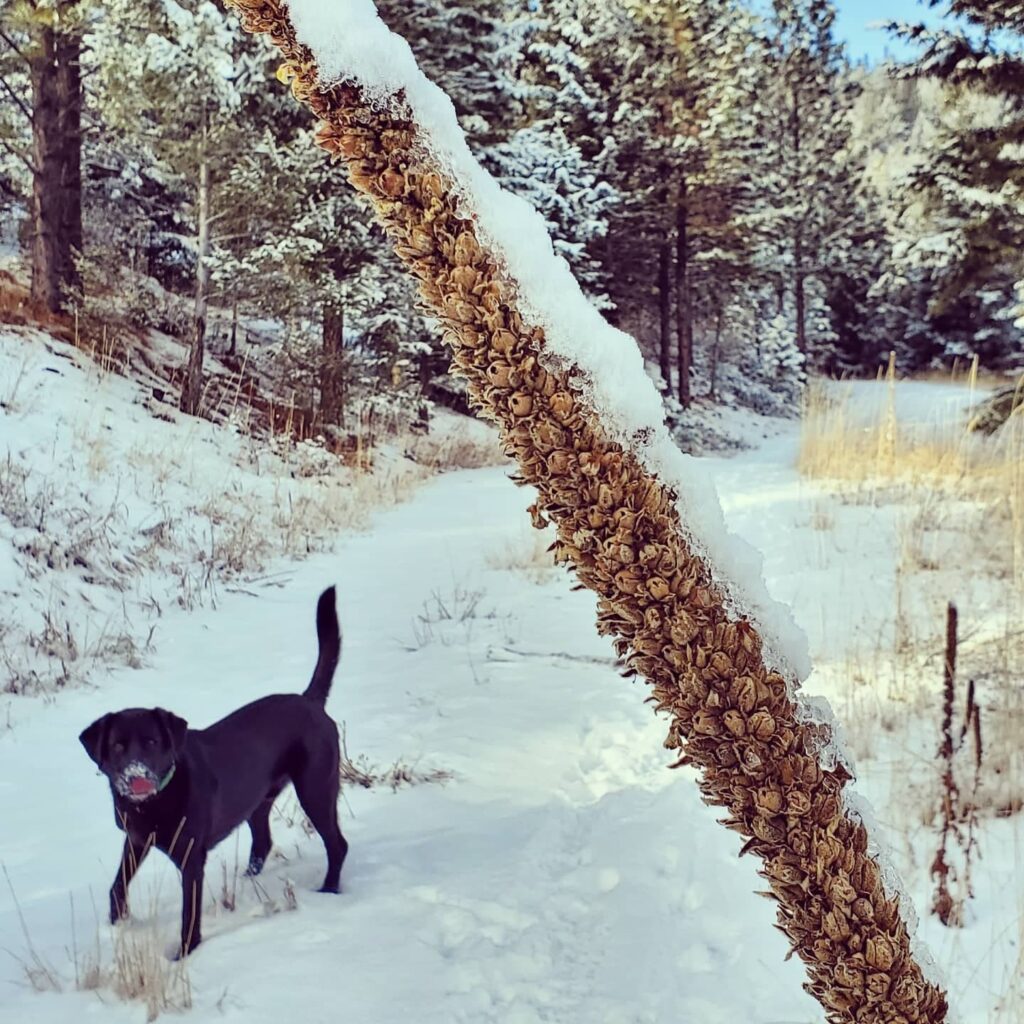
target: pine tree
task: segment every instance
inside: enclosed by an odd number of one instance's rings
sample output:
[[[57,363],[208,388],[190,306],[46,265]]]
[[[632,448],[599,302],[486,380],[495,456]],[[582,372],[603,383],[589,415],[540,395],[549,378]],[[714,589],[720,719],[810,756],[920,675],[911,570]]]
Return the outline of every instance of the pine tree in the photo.
[[[106,123],[152,155],[162,169],[190,195],[193,232],[194,309],[189,353],[183,376],[180,404],[183,411],[196,415],[200,410],[210,286],[210,266],[214,225],[219,217],[218,190],[233,156],[243,144],[236,117],[241,105],[232,56],[239,36],[212,2],[204,0],[189,8],[173,0],[108,0],[105,17],[95,32],[100,105]]]
[[[82,41],[90,6],[85,0],[14,0],[6,5],[0,35],[0,94],[11,113],[0,115],[0,146],[9,158],[21,163],[31,176],[31,293],[34,302],[54,314],[66,308],[81,284],[76,259],[82,248]],[[7,190],[14,191],[17,178],[10,168],[5,175]],[[23,141],[27,124],[31,129],[31,152],[27,152]]]
[[[377,380],[391,379],[396,364],[408,357],[404,341],[417,335],[409,292],[392,258],[381,256],[381,241],[364,204],[346,187],[337,170],[316,151],[307,128],[281,140],[268,127],[257,142],[249,145],[227,175],[221,190],[228,207],[245,209],[245,230],[220,245],[213,259],[216,279],[227,288],[251,281],[254,287],[240,295],[250,308],[287,325],[282,364],[289,384],[309,392],[319,391],[319,415],[324,424],[343,424],[350,391],[357,382],[367,385],[366,371],[375,368]],[[363,348],[357,359],[354,347]]]
[[[831,0],[772,0],[773,15],[765,41],[767,78],[763,110],[765,130],[761,161],[767,211],[763,223],[768,241],[762,249],[763,272],[774,281],[779,311],[791,300],[798,348],[816,360],[827,362],[833,353],[829,338],[815,333],[810,317],[809,290],[816,285],[832,293],[853,249],[853,232],[859,216],[854,198],[861,173],[850,155],[850,114],[857,87],[849,75],[844,51],[833,35],[835,11]]]
[[[639,194],[646,199],[642,219],[648,221],[652,235],[648,248],[658,258],[660,360],[663,377],[669,378],[669,288],[674,285],[677,398],[684,407],[691,401],[691,375],[695,359],[695,336],[699,328],[711,339],[721,339],[733,292],[748,275],[749,254],[747,222],[754,190],[746,164],[753,136],[749,110],[753,83],[748,59],[754,42],[751,18],[732,0],[710,2],[650,0],[633,7],[644,50],[639,78],[643,91],[634,101],[634,108],[650,110],[639,148],[630,155],[649,177]],[[715,361],[721,346],[710,339],[707,349]]]
[[[552,38],[561,34],[549,10],[513,0],[479,0],[471,4],[454,4],[439,0],[383,0],[377,5],[384,20],[408,40],[425,71],[453,100],[465,133],[483,165],[507,189],[525,198],[544,216],[558,252],[565,257],[587,291],[599,305],[607,305],[605,276],[600,260],[600,241],[607,235],[606,212],[615,200],[615,193],[583,151],[569,124],[589,101],[573,72],[574,59],[562,38],[555,54],[548,49]],[[570,61],[565,67],[550,58]]]
[[[1019,150],[1024,140],[1024,63],[1019,42],[1024,33],[1024,7],[1009,0],[981,3],[976,0],[952,0],[951,11],[962,19],[957,26],[940,30],[894,25],[903,35],[923,45],[921,56],[902,74],[941,81],[947,87],[945,115],[937,122],[933,146],[910,177],[905,195],[906,214],[919,220],[924,228],[919,239],[902,246],[899,255],[904,280],[916,280],[930,290],[924,315],[932,342],[921,354],[923,360],[939,361],[976,352],[988,365],[1013,364],[1024,354],[1024,334],[1015,323],[1019,304],[1017,286],[1024,276],[1024,167]]]

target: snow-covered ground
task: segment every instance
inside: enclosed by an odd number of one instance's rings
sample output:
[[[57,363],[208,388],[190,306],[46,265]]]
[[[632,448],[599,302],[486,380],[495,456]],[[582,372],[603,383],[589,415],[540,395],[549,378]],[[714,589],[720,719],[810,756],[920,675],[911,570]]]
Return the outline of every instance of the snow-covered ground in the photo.
[[[219,593],[217,610],[165,608],[158,643],[141,670],[116,670],[92,689],[68,688],[54,702],[15,696],[0,707],[0,793],[0,859],[6,872],[0,907],[0,1014],[4,1019],[140,1021],[146,1011],[110,991],[112,962],[133,963],[153,935],[160,952],[174,946],[180,888],[170,865],[152,856],[133,885],[134,921],[116,930],[97,919],[121,849],[105,785],[77,742],[78,731],[107,709],[159,703],[201,726],[258,695],[304,687],[314,658],[313,607],[320,588],[336,582],[346,647],[328,709],[344,725],[350,755],[383,772],[396,762],[420,781],[410,786],[346,787],[341,824],[351,844],[340,897],[317,894],[324,854],[286,798],[274,826],[277,851],[256,888],[234,875],[248,855],[248,835],[226,841],[208,864],[204,943],[181,976],[158,956],[172,1006],[191,1002],[191,1020],[404,1022],[662,1024],[666,1021],[820,1024],[823,1013],[801,990],[803,968],[787,955],[750,859],[737,860],[738,842],[700,801],[691,778],[665,770],[664,729],[643,703],[643,687],[620,679],[607,642],[593,632],[594,600],[536,558],[537,540],[524,513],[531,495],[512,486],[500,468],[452,473],[427,484],[407,503],[375,514],[369,532],[340,536],[336,549],[293,565],[284,588]],[[842,709],[857,707],[844,673],[859,652],[876,652],[893,607],[900,512],[840,502],[796,475],[797,430],[792,425],[757,449],[707,463],[719,485],[729,525],[763,548],[772,595],[791,603],[820,664],[808,687],[826,689]],[[968,928],[948,933],[928,918],[923,926],[969,1024],[1016,1020],[1012,1006],[995,1016],[1020,955],[1022,838],[1018,817],[985,825]],[[924,715],[908,736],[881,733],[864,763],[863,789],[875,803],[920,907],[928,901],[927,867],[935,842],[898,793],[901,766],[937,745],[937,718]],[[924,407],[965,397],[934,387],[919,395]]]

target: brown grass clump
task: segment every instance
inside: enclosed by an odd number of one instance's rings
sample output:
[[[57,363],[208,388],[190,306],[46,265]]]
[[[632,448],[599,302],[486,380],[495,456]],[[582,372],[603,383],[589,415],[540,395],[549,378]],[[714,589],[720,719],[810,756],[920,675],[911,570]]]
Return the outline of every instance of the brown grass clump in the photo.
[[[809,388],[805,399],[798,467],[804,477],[833,482],[847,499],[870,503],[926,497],[983,509],[987,533],[1000,550],[1007,552],[1006,567],[1018,582],[1024,583],[1024,417],[1016,415],[1007,421],[993,438],[975,430],[971,418],[952,415],[929,425],[899,423],[896,413],[897,380],[890,364],[887,401],[871,421],[857,420],[849,397],[820,385]]]
[[[816,754],[823,732],[804,721],[785,679],[765,666],[760,637],[748,621],[730,617],[708,567],[689,547],[677,513],[676,496],[608,436],[567,372],[550,372],[542,363],[544,332],[524,321],[498,255],[482,246],[473,221],[460,214],[456,185],[427,153],[398,96],[390,108],[368,102],[355,84],[321,85],[312,54],[298,43],[280,0],[232,0],[248,30],[267,33],[284,55],[294,94],[320,118],[319,143],[347,166],[352,184],[370,198],[399,255],[419,281],[422,300],[441,325],[476,410],[499,425],[504,450],[520,464],[521,480],[536,487],[540,498],[531,511],[537,526],[551,520],[557,528],[556,557],[599,595],[599,630],[613,636],[630,672],[648,679],[656,708],[672,716],[666,745],[677,752],[677,763],[697,766],[705,800],[725,809],[724,824],[745,837],[744,851],[758,855],[783,930],[808,969],[809,989],[834,1024],[934,1024],[946,1020],[946,996],[923,977],[896,899],[883,886],[881,867],[869,852],[867,830],[845,807],[842,790],[849,777],[841,766],[823,770]]]

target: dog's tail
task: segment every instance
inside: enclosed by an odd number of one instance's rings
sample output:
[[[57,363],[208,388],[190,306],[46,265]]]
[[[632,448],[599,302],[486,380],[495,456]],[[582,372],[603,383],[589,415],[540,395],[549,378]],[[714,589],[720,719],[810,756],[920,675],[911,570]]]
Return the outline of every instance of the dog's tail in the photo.
[[[318,659],[310,682],[303,694],[323,705],[327,699],[341,652],[341,636],[336,607],[336,589],[332,586],[323,592],[318,601],[316,612],[316,626],[319,649]]]

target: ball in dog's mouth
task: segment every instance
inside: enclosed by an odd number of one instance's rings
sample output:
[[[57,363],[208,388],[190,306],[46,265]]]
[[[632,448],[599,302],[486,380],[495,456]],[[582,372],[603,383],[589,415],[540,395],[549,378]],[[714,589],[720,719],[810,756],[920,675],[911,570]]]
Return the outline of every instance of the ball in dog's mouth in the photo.
[[[129,784],[130,795],[134,797],[143,797],[148,796],[156,791],[156,784],[150,778],[139,776],[135,776],[128,780]]]
[[[137,761],[125,767],[115,782],[115,786],[120,794],[132,801],[142,801],[155,794],[158,789],[158,781],[154,772],[147,766]]]

